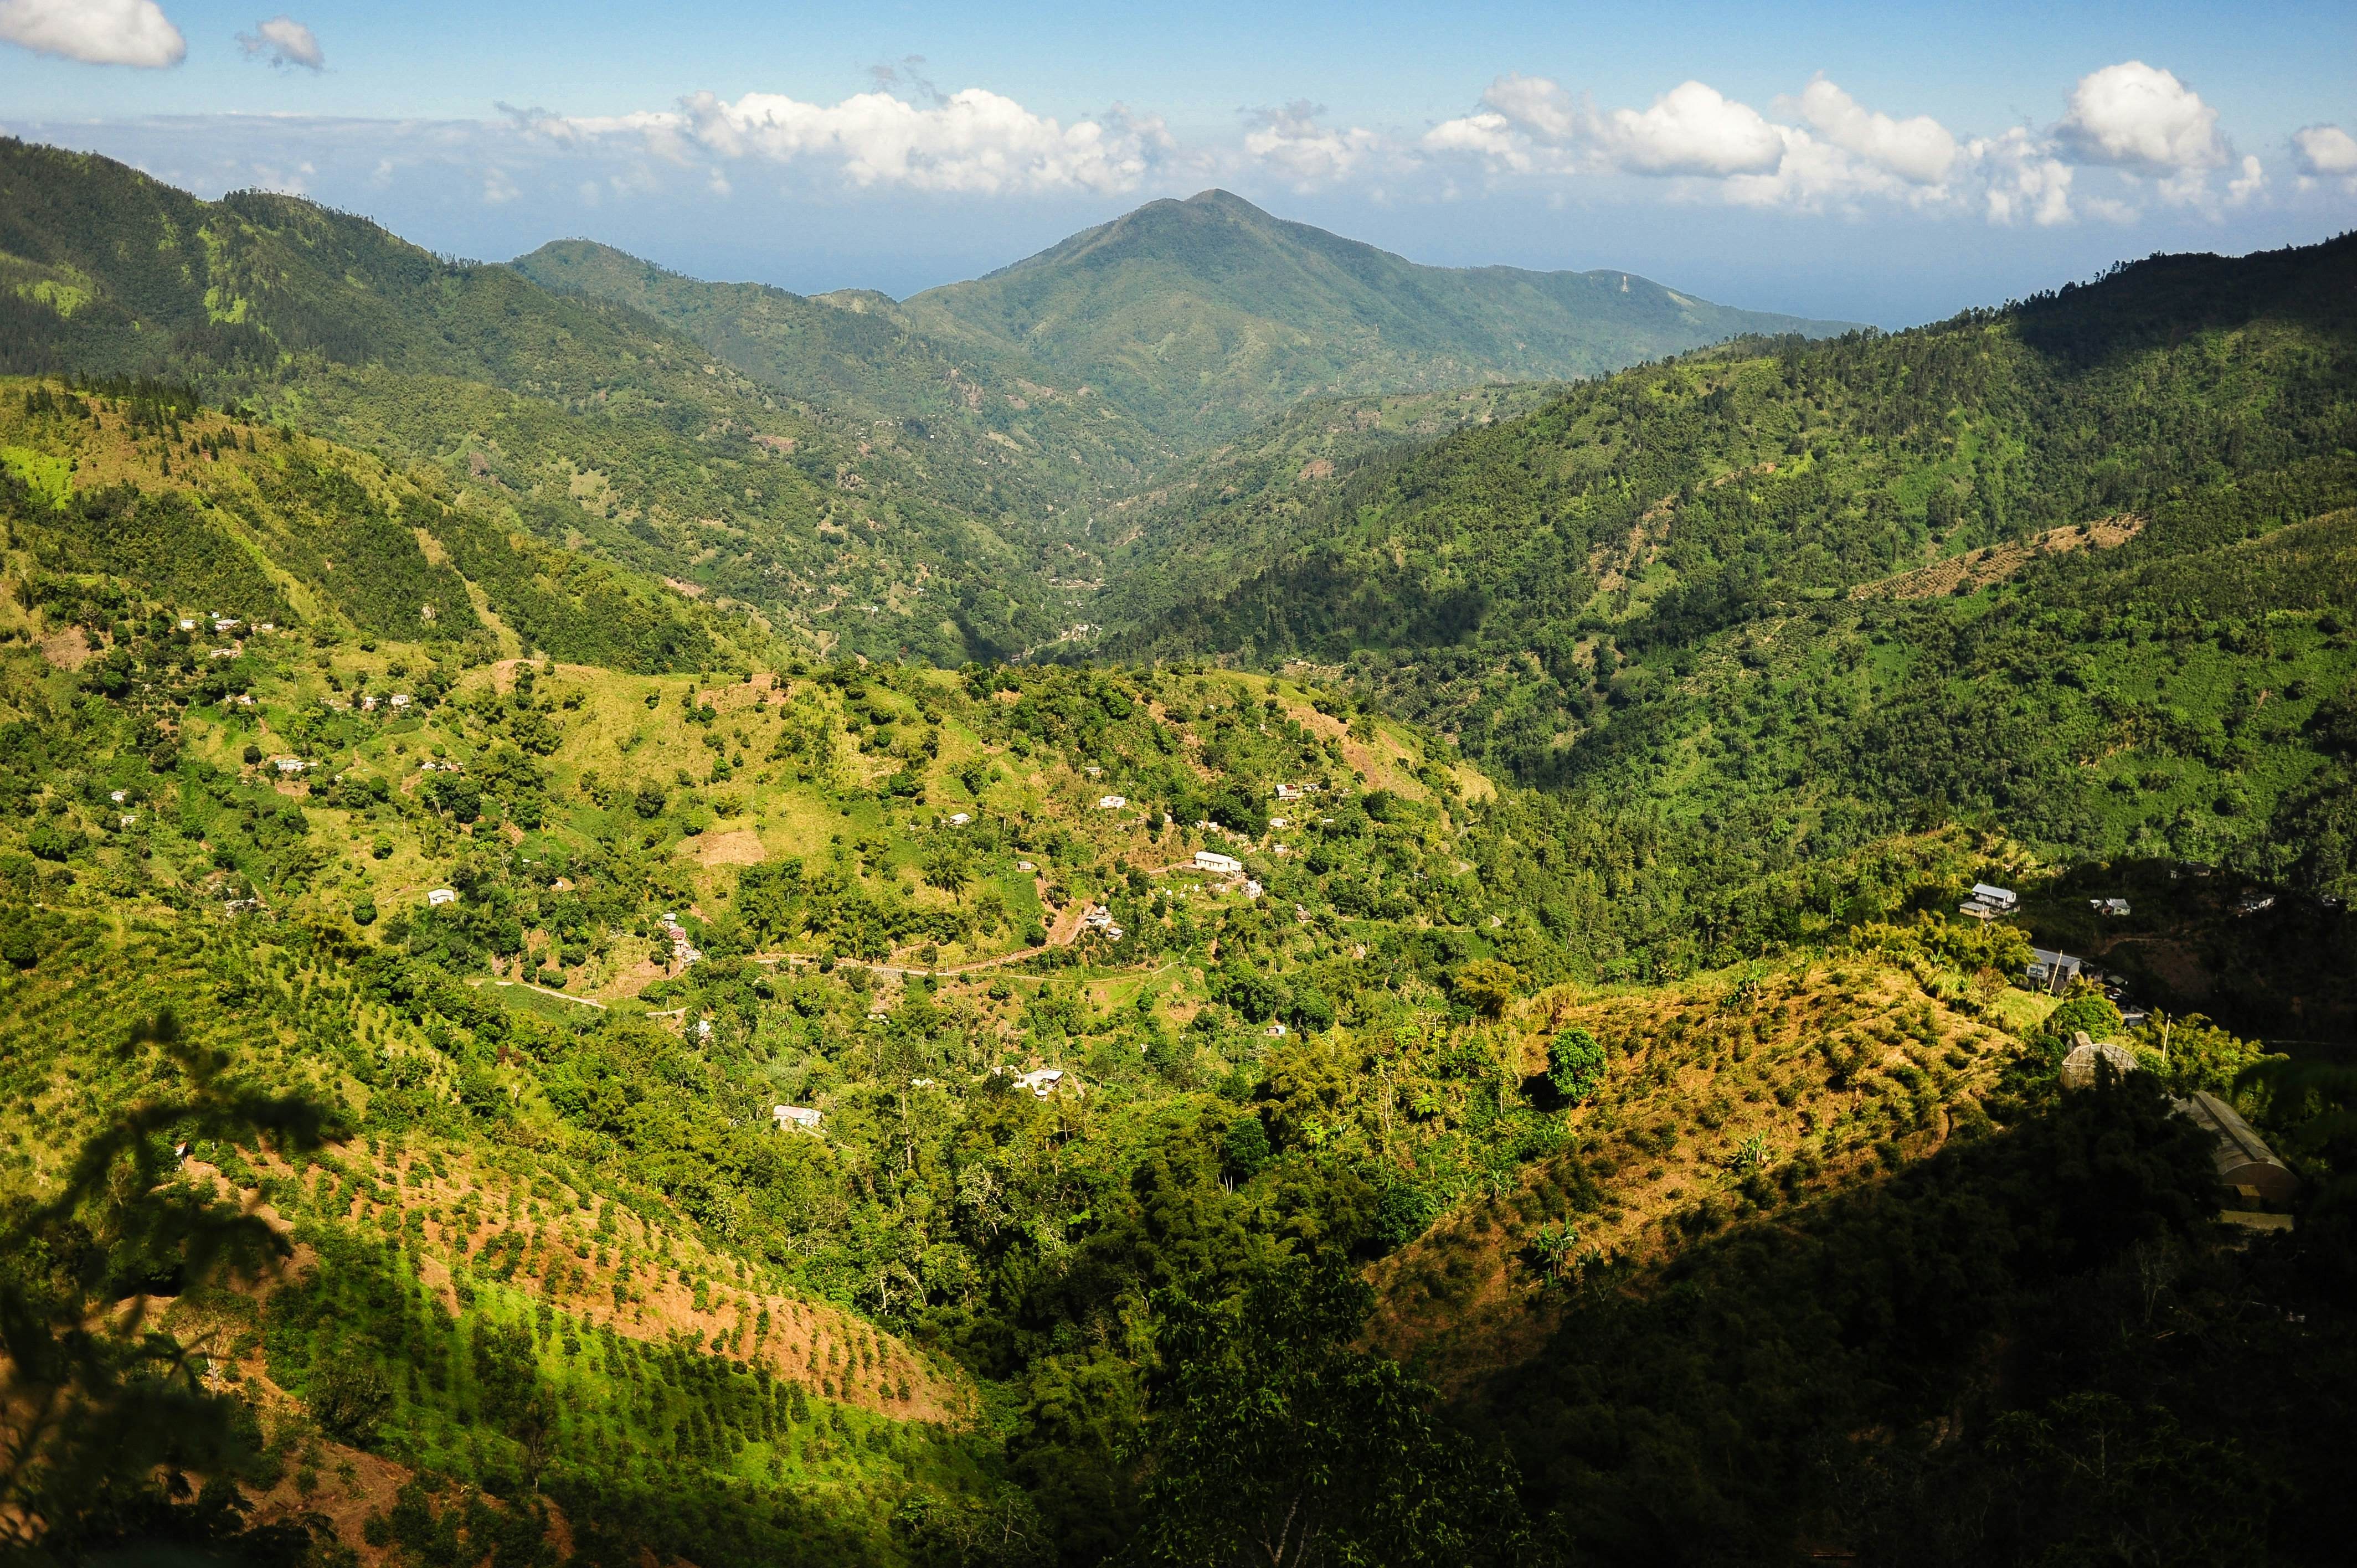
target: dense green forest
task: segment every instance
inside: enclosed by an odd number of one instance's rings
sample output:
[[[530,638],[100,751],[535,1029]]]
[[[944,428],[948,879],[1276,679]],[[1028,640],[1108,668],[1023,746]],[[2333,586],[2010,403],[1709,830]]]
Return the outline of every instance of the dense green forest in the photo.
[[[749,378],[797,398],[898,425],[940,463],[962,461],[974,472],[967,483],[1034,517],[1108,502],[1141,487],[1162,446],[1117,404],[1079,385],[1060,389],[1059,378],[1011,344],[950,348],[906,327],[888,300],[856,293],[812,298],[760,285],[709,283],[681,275],[587,241],[546,244],[511,264],[541,285],[622,304],[678,328]]]
[[[207,204],[113,162],[0,141],[0,371],[63,371],[203,385],[210,401],[315,432],[406,466],[431,462],[451,488],[544,541],[738,602],[829,645],[955,662],[1028,647],[1064,624],[1039,572],[1049,517],[1020,514],[972,464],[935,467],[921,439],[767,391],[678,333],[629,309],[539,288],[512,269],[443,261],[360,219],[295,199],[244,192]]]
[[[2352,1524],[2328,1441],[2353,1417],[2352,1076],[2343,1058],[2254,1037],[2333,1033],[2354,1016],[2357,718],[2346,242],[2234,262],[2178,257],[1910,335],[1748,338],[1571,387],[1446,385],[1454,360],[1342,351],[1329,321],[1275,423],[1081,487],[920,445],[950,368],[1002,398],[1028,362],[844,304],[709,288],[574,248],[490,269],[426,258],[358,220],[274,198],[199,203],[106,164],[6,144],[0,527],[0,1540],[54,1564],[890,1564],[2335,1562]],[[926,310],[1029,310],[1049,274],[1124,298],[1160,223],[1271,224],[1222,198],[1086,237]],[[2220,1187],[2213,1139],[2172,1106],[2199,1091],[2232,1103],[2298,1177],[2287,1200]],[[2103,984],[2028,987],[2031,940],[2097,956],[2158,1008],[2127,1020]],[[1295,264],[1367,286],[1357,249],[1275,224]],[[2066,1091],[2061,1067],[2083,1033],[2136,1065]],[[1046,435],[957,395],[959,441]],[[1140,423],[1184,411],[1167,385],[1103,378]],[[878,607],[858,635],[812,609],[838,588]],[[1992,880],[2023,901],[1986,924],[1956,910]]]
[[[1456,738],[1468,755],[1547,788],[1651,800],[1690,820],[1750,817],[1764,832],[1820,836],[1834,850],[1925,820],[1973,820],[2077,857],[2217,860],[2347,897],[2350,781],[2336,700],[2351,676],[2352,504],[2357,501],[2357,333],[2347,281],[2357,247],[2344,242],[2246,259],[2158,258],[2054,296],[1907,333],[1713,349],[1568,391],[1544,409],[1340,470],[1317,495],[1252,482],[1196,499],[1132,548],[1130,588],[1105,648],[1135,658],[1228,652],[1254,663],[1304,658],[1347,670],[1359,689]],[[1203,584],[1178,599],[1160,585]]]

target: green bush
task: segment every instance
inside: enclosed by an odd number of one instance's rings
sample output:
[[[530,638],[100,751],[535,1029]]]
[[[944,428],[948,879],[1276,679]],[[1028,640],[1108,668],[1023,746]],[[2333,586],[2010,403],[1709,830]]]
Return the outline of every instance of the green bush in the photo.
[[[1585,1101],[1601,1087],[1605,1077],[1606,1055],[1601,1046],[1586,1029],[1573,1028],[1559,1033],[1550,1042],[1548,1051],[1548,1079],[1557,1092],[1573,1104]]]

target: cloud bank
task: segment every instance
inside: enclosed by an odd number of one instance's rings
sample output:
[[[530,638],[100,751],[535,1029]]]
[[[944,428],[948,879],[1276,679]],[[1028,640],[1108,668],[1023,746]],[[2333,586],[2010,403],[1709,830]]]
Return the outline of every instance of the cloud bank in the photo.
[[[1069,191],[1122,192],[1133,189],[1173,143],[1158,119],[1133,116],[1120,109],[1067,125],[983,88],[969,88],[920,105],[882,91],[856,94],[829,106],[781,95],[750,91],[731,102],[708,92],[696,94],[674,109],[607,117],[565,117],[531,110],[519,118],[528,133],[567,146],[630,140],[668,163],[761,161],[831,168],[854,188],[904,188],[916,190],[990,194]]]
[[[1475,112],[1432,126],[1414,145],[1421,157],[1476,166],[1492,179],[1624,179],[1666,181],[1673,198],[1804,211],[1859,211],[1874,204],[1979,215],[1993,224],[2063,224],[2083,216],[2126,221],[2140,215],[2143,198],[2211,212],[2259,199],[2268,185],[2256,156],[2235,156],[2212,106],[2170,71],[2132,59],[2089,73],[2076,83],[2059,119],[2043,128],[2019,124],[1992,134],[1964,135],[1926,114],[1900,116],[1862,104],[1824,75],[1762,112],[1695,80],[1677,85],[1643,108],[1605,108],[1544,77],[1510,72],[1491,81]],[[2078,175],[2092,166],[2113,176],[2110,193],[2088,193]],[[2311,139],[2324,148],[2338,129],[2318,126]],[[2228,169],[2222,192],[2212,177]]]

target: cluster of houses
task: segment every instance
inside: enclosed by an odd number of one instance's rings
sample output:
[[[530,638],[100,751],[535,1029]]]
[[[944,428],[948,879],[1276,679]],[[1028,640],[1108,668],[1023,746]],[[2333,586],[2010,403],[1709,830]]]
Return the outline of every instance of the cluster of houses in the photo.
[[[2097,969],[2077,955],[2033,946],[2030,959],[2024,968],[2020,982],[2029,990],[2058,996],[2068,993],[2075,983],[2083,979],[2098,985],[2120,1009],[2124,1020],[2131,1028],[2142,1025],[2149,1011],[2128,998],[2123,979]],[[2019,913],[2019,899],[2016,891],[1986,883],[1976,883],[1958,909],[1961,914],[1985,922]],[[2129,903],[2122,897],[2091,898],[2090,907],[2095,913],[2117,917],[2129,913]]]
[[[201,623],[196,617],[179,617],[177,622],[178,629],[184,632],[193,632],[199,629],[200,625],[208,625],[214,635],[222,636],[233,634],[244,624],[240,618],[219,612],[210,612]],[[270,633],[275,630],[274,623],[260,621],[253,629],[262,633]]]
[[[1105,906],[1092,904],[1083,914],[1081,923],[1082,931],[1102,933],[1110,942],[1120,942],[1125,935],[1124,929],[1114,922],[1110,910]]]

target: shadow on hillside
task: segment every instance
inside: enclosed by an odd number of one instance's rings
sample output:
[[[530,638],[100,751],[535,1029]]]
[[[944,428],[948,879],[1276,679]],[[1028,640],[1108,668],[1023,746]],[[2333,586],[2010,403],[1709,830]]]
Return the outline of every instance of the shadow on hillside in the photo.
[[[2327,1338],[2285,1241],[2243,1249],[2221,1241],[2208,1145],[2147,1082],[2040,1105],[2006,1131],[1963,1142],[1884,1179],[1700,1240],[1659,1272],[1631,1282],[1587,1281],[1539,1356],[1495,1374],[1461,1402],[1461,1419],[1513,1451],[1537,1509],[1552,1509],[1584,1560],[1654,1563],[1776,1560],[1814,1549],[1908,1563],[2220,1560],[2241,1548],[2290,1562],[2333,1562],[2357,1520],[2315,1432],[2348,1429],[2357,1369],[2347,1336]]]
[[[2205,253],[2159,255],[2128,264],[2099,282],[2030,300],[2019,310],[2016,327],[2021,341],[2065,372],[2084,371],[2118,359],[2207,332],[2236,330],[2262,318],[2295,322],[2316,329],[2345,334],[2357,327],[2357,234],[2317,245],[2233,259]]]

